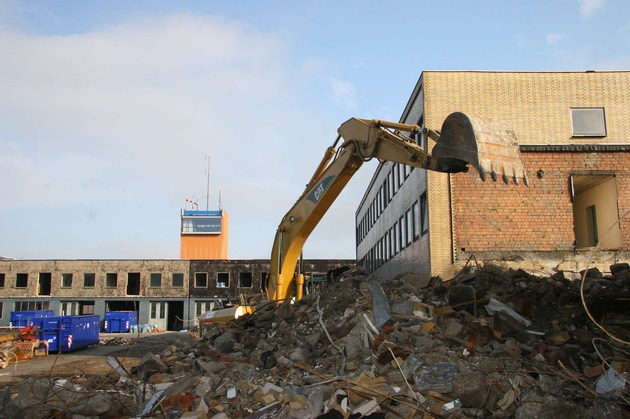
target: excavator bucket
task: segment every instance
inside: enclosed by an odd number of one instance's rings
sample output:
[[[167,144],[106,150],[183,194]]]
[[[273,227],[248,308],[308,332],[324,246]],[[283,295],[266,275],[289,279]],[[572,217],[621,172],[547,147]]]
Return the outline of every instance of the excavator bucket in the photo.
[[[437,160],[438,170],[446,172],[459,172],[465,170],[465,165],[469,164],[477,170],[482,180],[486,181],[486,175],[489,174],[495,182],[500,176],[506,184],[511,179],[518,185],[520,178],[528,186],[528,178],[521,159],[520,150],[514,132],[506,122],[476,117],[459,112],[455,112],[449,115],[443,123],[439,138],[431,153],[433,158]]]

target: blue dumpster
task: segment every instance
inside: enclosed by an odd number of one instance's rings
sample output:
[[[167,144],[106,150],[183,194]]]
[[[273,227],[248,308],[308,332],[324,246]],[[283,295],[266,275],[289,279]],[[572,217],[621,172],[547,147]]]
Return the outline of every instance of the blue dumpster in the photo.
[[[137,325],[137,311],[111,311],[105,313],[104,331],[108,333],[118,333],[129,332],[132,326]]]
[[[54,316],[53,310],[31,310],[29,311],[14,311],[10,313],[10,323],[11,327],[16,327],[20,328],[35,325],[35,319]]]
[[[70,315],[68,316],[59,316],[47,318],[43,320],[38,320],[38,338],[49,342],[49,352],[69,352],[86,348],[93,345],[98,345],[100,338],[100,316],[96,315]]]
[[[61,328],[60,324],[60,316],[55,316],[51,317],[38,317],[32,318],[30,323],[38,328],[38,330],[57,330]]]
[[[59,336],[61,352],[69,352],[85,348],[94,345],[98,345],[100,337],[100,316],[96,315],[77,315],[73,316],[60,316],[60,332]]]
[[[47,341],[49,346],[49,352],[59,352],[59,334],[60,330],[38,330],[38,339]]]

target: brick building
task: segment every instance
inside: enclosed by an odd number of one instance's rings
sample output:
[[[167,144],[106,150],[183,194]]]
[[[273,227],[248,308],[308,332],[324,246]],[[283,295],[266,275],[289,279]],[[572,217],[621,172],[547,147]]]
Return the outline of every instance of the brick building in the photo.
[[[423,72],[399,121],[438,130],[446,116],[456,111],[507,122],[515,131],[529,178],[529,186],[482,181],[474,168],[467,173],[453,175],[424,171],[390,163],[379,164],[356,214],[358,264],[388,276],[407,271],[443,276],[454,275],[472,255],[478,260],[510,261],[526,260],[567,270],[581,270],[593,259],[603,267],[627,259],[630,243],[630,221],[625,216],[630,207],[630,72],[538,73],[496,72]]]

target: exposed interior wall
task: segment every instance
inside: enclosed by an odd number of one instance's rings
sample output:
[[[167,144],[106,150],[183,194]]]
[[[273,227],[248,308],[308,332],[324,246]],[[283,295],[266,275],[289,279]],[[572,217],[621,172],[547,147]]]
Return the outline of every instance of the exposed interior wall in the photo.
[[[618,200],[616,179],[613,177],[575,196],[573,203],[573,212],[575,227],[576,246],[580,248],[598,245],[601,249],[616,249],[622,247],[621,231],[617,222],[619,218],[617,200]],[[595,222],[590,218],[595,215]]]

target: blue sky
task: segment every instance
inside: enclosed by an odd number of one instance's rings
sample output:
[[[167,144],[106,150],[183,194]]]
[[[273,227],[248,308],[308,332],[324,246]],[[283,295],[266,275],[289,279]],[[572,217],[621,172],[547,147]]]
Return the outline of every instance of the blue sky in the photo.
[[[110,259],[179,258],[179,213],[188,197],[197,199],[205,210],[207,155],[210,163],[210,210],[221,204],[230,216],[229,258],[268,258],[276,227],[302,191],[327,146],[335,140],[337,126],[352,116],[398,121],[422,70],[544,71],[630,70],[630,2],[625,0],[469,1],[190,1],[35,1],[0,0],[0,255],[20,259]],[[354,258],[354,213],[377,163],[371,162],[353,179],[306,244],[303,255],[308,258]]]

